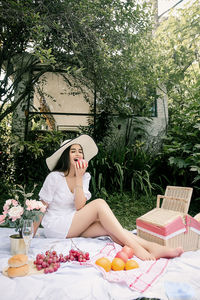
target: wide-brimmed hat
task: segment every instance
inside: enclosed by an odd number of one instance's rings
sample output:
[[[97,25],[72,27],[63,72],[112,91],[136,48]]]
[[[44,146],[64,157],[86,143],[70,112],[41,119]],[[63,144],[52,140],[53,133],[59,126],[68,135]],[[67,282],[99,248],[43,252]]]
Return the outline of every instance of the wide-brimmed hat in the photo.
[[[79,137],[72,139],[66,140],[62,143],[60,148],[49,157],[46,160],[47,165],[50,171],[52,171],[55,167],[58,161],[64,150],[74,144],[78,144],[82,147],[84,155],[84,159],[87,161],[91,160],[98,152],[98,149],[95,142],[94,141],[90,136],[86,135],[80,135]]]

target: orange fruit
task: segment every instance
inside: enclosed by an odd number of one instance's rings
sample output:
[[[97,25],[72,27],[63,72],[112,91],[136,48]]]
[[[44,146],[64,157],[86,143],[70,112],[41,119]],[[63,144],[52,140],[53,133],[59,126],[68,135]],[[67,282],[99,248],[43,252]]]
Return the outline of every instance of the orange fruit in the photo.
[[[105,271],[108,272],[111,270],[111,262],[108,258],[104,257],[100,257],[102,258],[97,259],[95,263],[97,265],[103,268],[104,268]]]
[[[111,268],[112,270],[117,271],[124,270],[125,264],[125,263],[121,258],[115,257],[112,261]]]
[[[128,260],[125,265],[125,270],[130,270],[135,268],[139,268],[139,267],[138,263],[134,260]]]

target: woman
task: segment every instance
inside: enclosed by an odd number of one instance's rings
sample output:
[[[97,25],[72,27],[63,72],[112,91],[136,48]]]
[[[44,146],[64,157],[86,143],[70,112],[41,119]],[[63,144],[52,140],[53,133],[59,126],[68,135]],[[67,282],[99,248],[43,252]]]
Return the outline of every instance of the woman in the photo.
[[[90,174],[86,172],[88,164],[87,162],[97,154],[98,150],[96,145],[92,138],[87,135],[82,135],[74,139],[65,141],[59,149],[51,156],[46,160],[48,168],[52,171],[47,177],[39,194],[40,198],[47,207],[47,210],[42,220],[42,223],[46,237],[53,238],[93,237],[107,235],[111,237],[113,241],[123,246],[126,245],[133,248],[135,255],[142,260],[152,260],[164,257],[175,257],[180,256],[183,252],[182,248],[178,248],[174,249],[156,244],[145,240],[133,234],[122,227],[107,204],[103,199],[96,199],[87,204],[86,203],[91,197],[89,190]]]

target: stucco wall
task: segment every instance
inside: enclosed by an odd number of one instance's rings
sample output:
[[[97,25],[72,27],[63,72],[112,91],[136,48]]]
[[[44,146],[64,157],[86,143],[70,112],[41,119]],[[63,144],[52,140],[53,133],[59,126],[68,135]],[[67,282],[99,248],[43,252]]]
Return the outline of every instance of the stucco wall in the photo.
[[[152,118],[151,122],[148,127],[147,129],[150,135],[155,137],[165,132],[167,124],[168,124],[168,104],[167,97],[164,91],[162,91],[158,89],[156,93],[160,96],[159,97],[157,100],[157,116]]]
[[[62,77],[52,73],[45,74],[46,83],[43,87],[43,92],[44,92],[52,97],[45,97],[51,112],[74,113],[83,113],[90,114],[90,108],[89,103],[86,102],[82,94],[78,95],[68,95],[69,90],[63,80]],[[165,131],[166,126],[168,122],[168,109],[167,98],[164,92],[160,90],[157,90],[157,94],[160,96],[157,101],[157,116],[153,117],[146,128],[150,136],[154,136],[155,137]],[[80,126],[88,126],[88,116],[73,116],[53,115],[56,122],[56,128],[61,129],[65,128],[68,129],[73,128],[77,128]],[[120,131],[119,134],[124,134],[124,130],[126,130],[127,120],[115,119],[114,126],[113,130],[116,127],[116,131]],[[38,108],[40,107],[39,98],[40,100],[40,96],[36,91],[34,98],[34,106]],[[93,97],[91,94],[90,100],[92,103]],[[141,119],[143,118],[137,117]]]
[[[90,114],[90,106],[88,102],[87,103],[82,94],[76,95],[69,95],[69,89],[61,76],[57,75],[53,73],[47,73],[44,77],[46,84],[40,85],[44,94],[46,94],[45,99],[48,104],[49,108],[51,112],[64,113],[81,113]],[[88,117],[86,116],[53,115],[56,123],[56,129],[62,130],[63,129],[75,129],[81,126],[88,126]],[[41,106],[40,100],[41,96],[36,91],[34,98],[34,105],[38,110]],[[90,101],[92,101],[92,95],[90,95]]]
[[[46,73],[41,82],[40,87],[43,92],[45,96],[43,97],[36,91],[34,95],[33,104],[38,111],[40,111],[41,105],[40,99],[46,103],[47,103],[49,111],[53,112],[62,113],[71,113],[90,114],[90,107],[89,103],[85,100],[82,94],[74,95],[69,95],[69,89],[61,76],[57,75],[53,73]],[[157,90],[159,97],[157,101],[157,116],[150,119],[148,125],[144,128],[149,134],[150,138],[154,139],[159,138],[165,133],[165,130],[168,123],[168,109],[167,98],[164,92],[160,90]],[[77,130],[81,126],[88,126],[88,116],[53,115],[55,125],[55,129],[60,130]],[[131,124],[130,120],[125,119],[115,118],[113,125],[113,130],[115,139],[126,136],[127,130],[127,125]],[[19,107],[18,116],[18,123],[24,121],[25,116],[23,109]],[[131,127],[130,134],[130,138],[134,138],[134,126]],[[24,132],[24,126],[17,126],[17,128]],[[93,101],[93,95],[90,94],[90,98],[89,99],[92,104]],[[138,117],[139,121],[144,121],[145,118]],[[134,121],[137,119],[135,116]]]
[[[161,138],[165,135],[166,129],[168,122],[168,103],[166,95],[164,91],[158,90],[156,91],[159,96],[157,100],[157,115],[151,118],[139,117],[128,118],[121,118],[115,117],[112,128],[110,137],[105,139],[108,144],[114,141],[117,143],[118,140],[125,140],[127,138],[129,142],[135,141],[133,140],[138,139],[144,140],[145,143],[148,139],[148,145],[151,144],[154,149],[159,149],[161,141]]]

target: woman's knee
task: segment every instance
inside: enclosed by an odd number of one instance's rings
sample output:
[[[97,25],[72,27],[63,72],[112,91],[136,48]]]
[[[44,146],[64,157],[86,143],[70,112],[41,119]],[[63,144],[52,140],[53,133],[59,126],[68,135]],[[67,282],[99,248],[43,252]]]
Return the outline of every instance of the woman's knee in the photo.
[[[99,198],[94,200],[93,201],[94,205],[97,205],[99,207],[106,207],[107,206],[108,208],[108,205],[106,201],[103,199]]]

